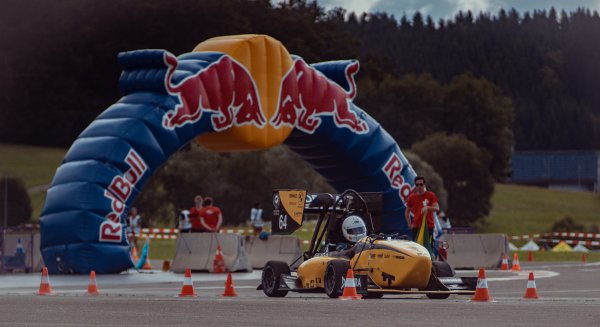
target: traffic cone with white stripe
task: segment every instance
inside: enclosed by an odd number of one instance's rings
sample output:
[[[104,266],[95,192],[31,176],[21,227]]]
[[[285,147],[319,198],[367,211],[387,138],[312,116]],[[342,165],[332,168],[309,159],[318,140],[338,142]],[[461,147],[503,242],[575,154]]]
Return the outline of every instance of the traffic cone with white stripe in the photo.
[[[362,299],[362,296],[357,294],[353,272],[353,271],[350,267],[347,271],[347,273],[343,290],[343,293],[341,299],[344,300],[357,300]]]
[[[180,294],[179,295],[180,297],[184,297],[189,296],[194,297],[198,296],[193,286],[193,283],[191,275],[191,269],[187,268],[186,268],[185,272],[185,276],[182,289]]]
[[[96,276],[95,271],[92,270],[90,274],[90,278],[88,286],[87,294],[90,295],[99,295],[99,293],[96,282]]]
[[[508,260],[506,254],[503,254],[502,258],[501,269],[502,270],[506,271],[509,270]]]
[[[583,252],[582,256],[581,260],[582,258],[582,263],[585,264],[586,264],[586,254],[584,253]]]
[[[485,268],[480,268],[479,272],[476,290],[474,295],[471,299],[471,301],[489,301],[491,300],[488,289],[487,280],[485,274]]]
[[[46,267],[43,267],[42,274],[41,282],[40,284],[39,291],[35,294],[40,295],[52,295],[54,294],[51,287],[48,274],[48,271]]]
[[[513,256],[512,271],[521,271],[520,263],[519,262],[518,254],[516,251]]]
[[[537,293],[536,286],[534,278],[534,273],[530,271],[526,291],[524,297],[526,299],[538,299],[539,297]]]
[[[534,261],[533,256],[533,255],[532,251],[528,251],[528,262],[532,262]]]
[[[225,273],[226,269],[223,255],[220,246],[217,246],[217,250],[213,262],[213,271],[211,272],[218,273]]]

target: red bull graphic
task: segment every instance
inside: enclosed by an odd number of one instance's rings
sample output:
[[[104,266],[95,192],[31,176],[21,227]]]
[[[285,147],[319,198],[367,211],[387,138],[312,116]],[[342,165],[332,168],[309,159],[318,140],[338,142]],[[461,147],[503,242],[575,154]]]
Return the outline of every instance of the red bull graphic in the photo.
[[[147,170],[148,169],[146,164],[137,152],[132,149],[128,153],[124,160],[130,168],[124,174],[115,176],[107,188],[104,192],[104,196],[111,200],[111,211],[105,216],[107,220],[100,225],[99,242],[122,242],[122,233],[121,216],[125,210],[126,206],[125,204],[131,195],[136,185]]]
[[[40,250],[50,273],[118,273],[133,266],[121,221],[128,209],[152,173],[157,171],[174,153],[193,140],[208,149],[218,151],[259,150],[283,144],[312,166],[335,190],[342,191],[350,188],[364,191],[383,192],[385,200],[381,210],[381,232],[411,234],[406,220],[397,218],[405,209],[404,200],[409,196],[414,172],[389,134],[370,116],[352,102],[357,92],[354,78],[360,66],[356,60],[339,60],[308,65],[299,57],[292,56],[279,41],[264,35],[235,35],[213,38],[198,45],[194,51],[177,57],[165,50],[149,49],[120,53],[117,59],[122,70],[118,87],[125,96],[104,111],[81,134],[70,148],[49,189],[40,219]]]
[[[402,200],[405,203],[412,191],[412,186],[408,183],[405,180],[401,174],[403,167],[402,162],[399,157],[396,153],[392,153],[392,154],[382,169],[389,181],[391,187],[398,190],[399,196]]]
[[[239,126],[247,124],[252,124],[258,127],[263,127],[266,123],[260,104],[257,88],[250,74],[245,67],[227,55],[223,55],[221,58],[195,74],[187,77],[176,85],[172,84],[172,78],[178,64],[177,58],[169,53],[165,53],[164,60],[168,68],[164,83],[168,93],[178,98],[179,103],[174,109],[167,112],[163,119],[163,128],[172,129],[199,121],[204,112],[212,112],[211,122],[215,131],[222,131],[234,126]]]
[[[349,92],[329,79],[320,72],[305,63],[302,59],[296,58],[292,66],[282,80],[277,111],[270,121],[275,128],[284,125],[297,128],[311,135],[321,124],[321,116],[333,116],[335,125],[346,128],[357,134],[363,134],[369,131],[368,124],[354,112],[350,110],[350,104],[356,94],[356,85],[353,76],[358,72],[359,66],[358,61],[347,66],[345,72],[347,81],[350,86]]]

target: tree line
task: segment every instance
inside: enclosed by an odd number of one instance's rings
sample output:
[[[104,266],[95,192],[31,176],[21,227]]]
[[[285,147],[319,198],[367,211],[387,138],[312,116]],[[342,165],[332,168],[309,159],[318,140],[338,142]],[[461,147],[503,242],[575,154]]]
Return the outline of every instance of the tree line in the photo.
[[[117,52],[148,48],[166,49],[178,55],[190,51],[198,43],[213,36],[252,33],[269,35],[281,41],[291,53],[299,55],[309,62],[354,58],[360,59],[357,104],[380,122],[404,149],[410,149],[437,171],[443,180],[440,191],[448,191],[448,214],[464,225],[489,214],[493,181],[503,181],[510,176],[510,155],[513,150],[568,150],[600,148],[600,92],[595,91],[600,77],[600,19],[598,13],[583,9],[568,13],[554,10],[520,13],[513,9],[475,15],[470,12],[460,12],[452,19],[435,21],[418,13],[398,18],[384,13],[356,15],[339,8],[327,11],[312,1],[292,0],[274,4],[270,1],[218,0],[191,1],[187,0],[116,0],[112,1],[72,0],[53,1],[28,0],[6,3],[0,13],[0,67],[4,78],[0,79],[0,142],[61,146],[67,147],[94,118],[120,97],[117,82],[120,71],[116,63]],[[214,193],[231,207],[231,216],[240,217],[254,200],[234,192],[238,184],[268,195],[271,188],[290,187],[297,182],[290,175],[272,179],[255,171],[285,171],[284,167],[272,168],[273,158],[281,159],[286,150],[274,150],[259,154],[209,154],[194,148],[175,156],[147,185],[139,200],[141,204],[165,214],[183,205],[183,192],[170,193],[173,188],[185,190],[191,199],[195,193]],[[327,188],[311,176],[302,187]],[[209,166],[203,171],[201,162],[227,172],[222,175]],[[289,166],[298,159],[284,157]],[[242,164],[247,159],[258,165]],[[212,179],[215,183],[197,184]]]

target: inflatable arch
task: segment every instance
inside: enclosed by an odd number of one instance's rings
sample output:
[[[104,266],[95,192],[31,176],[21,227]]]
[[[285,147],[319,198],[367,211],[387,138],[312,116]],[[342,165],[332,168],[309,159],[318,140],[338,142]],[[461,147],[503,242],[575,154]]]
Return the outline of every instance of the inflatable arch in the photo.
[[[221,151],[264,149],[283,143],[302,157],[336,189],[341,191],[350,188],[362,191],[384,191],[384,203],[381,230],[409,233],[404,217],[404,200],[410,193],[415,173],[393,139],[378,123],[352,102],[356,92],[354,77],[360,65],[355,60],[327,62],[309,65],[300,57],[291,55],[279,41],[265,35],[239,35],[213,38],[201,43],[191,52],[177,57],[164,50],[142,50],[118,54],[118,61],[123,70],[118,83],[124,97],[97,117],[79,136],[68,151],[51,184],[41,216],[41,249],[44,261],[51,273],[117,273],[133,266],[122,223],[130,206],[149,177],[179,149],[193,139],[208,149]]]

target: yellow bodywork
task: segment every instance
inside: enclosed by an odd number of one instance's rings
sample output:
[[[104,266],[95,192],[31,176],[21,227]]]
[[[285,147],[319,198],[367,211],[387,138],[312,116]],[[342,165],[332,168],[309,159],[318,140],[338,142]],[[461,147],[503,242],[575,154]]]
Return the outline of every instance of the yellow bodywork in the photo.
[[[349,264],[358,272],[366,272],[373,282],[384,289],[424,288],[428,285],[432,267],[431,258],[427,250],[422,246],[412,241],[400,240],[376,240],[372,246],[367,242],[364,250],[360,253],[366,239],[362,239],[355,246],[355,253]],[[306,261],[299,266],[297,273],[302,288],[324,287],[324,275],[328,262],[332,260],[347,259],[325,254],[321,256],[317,256]]]

